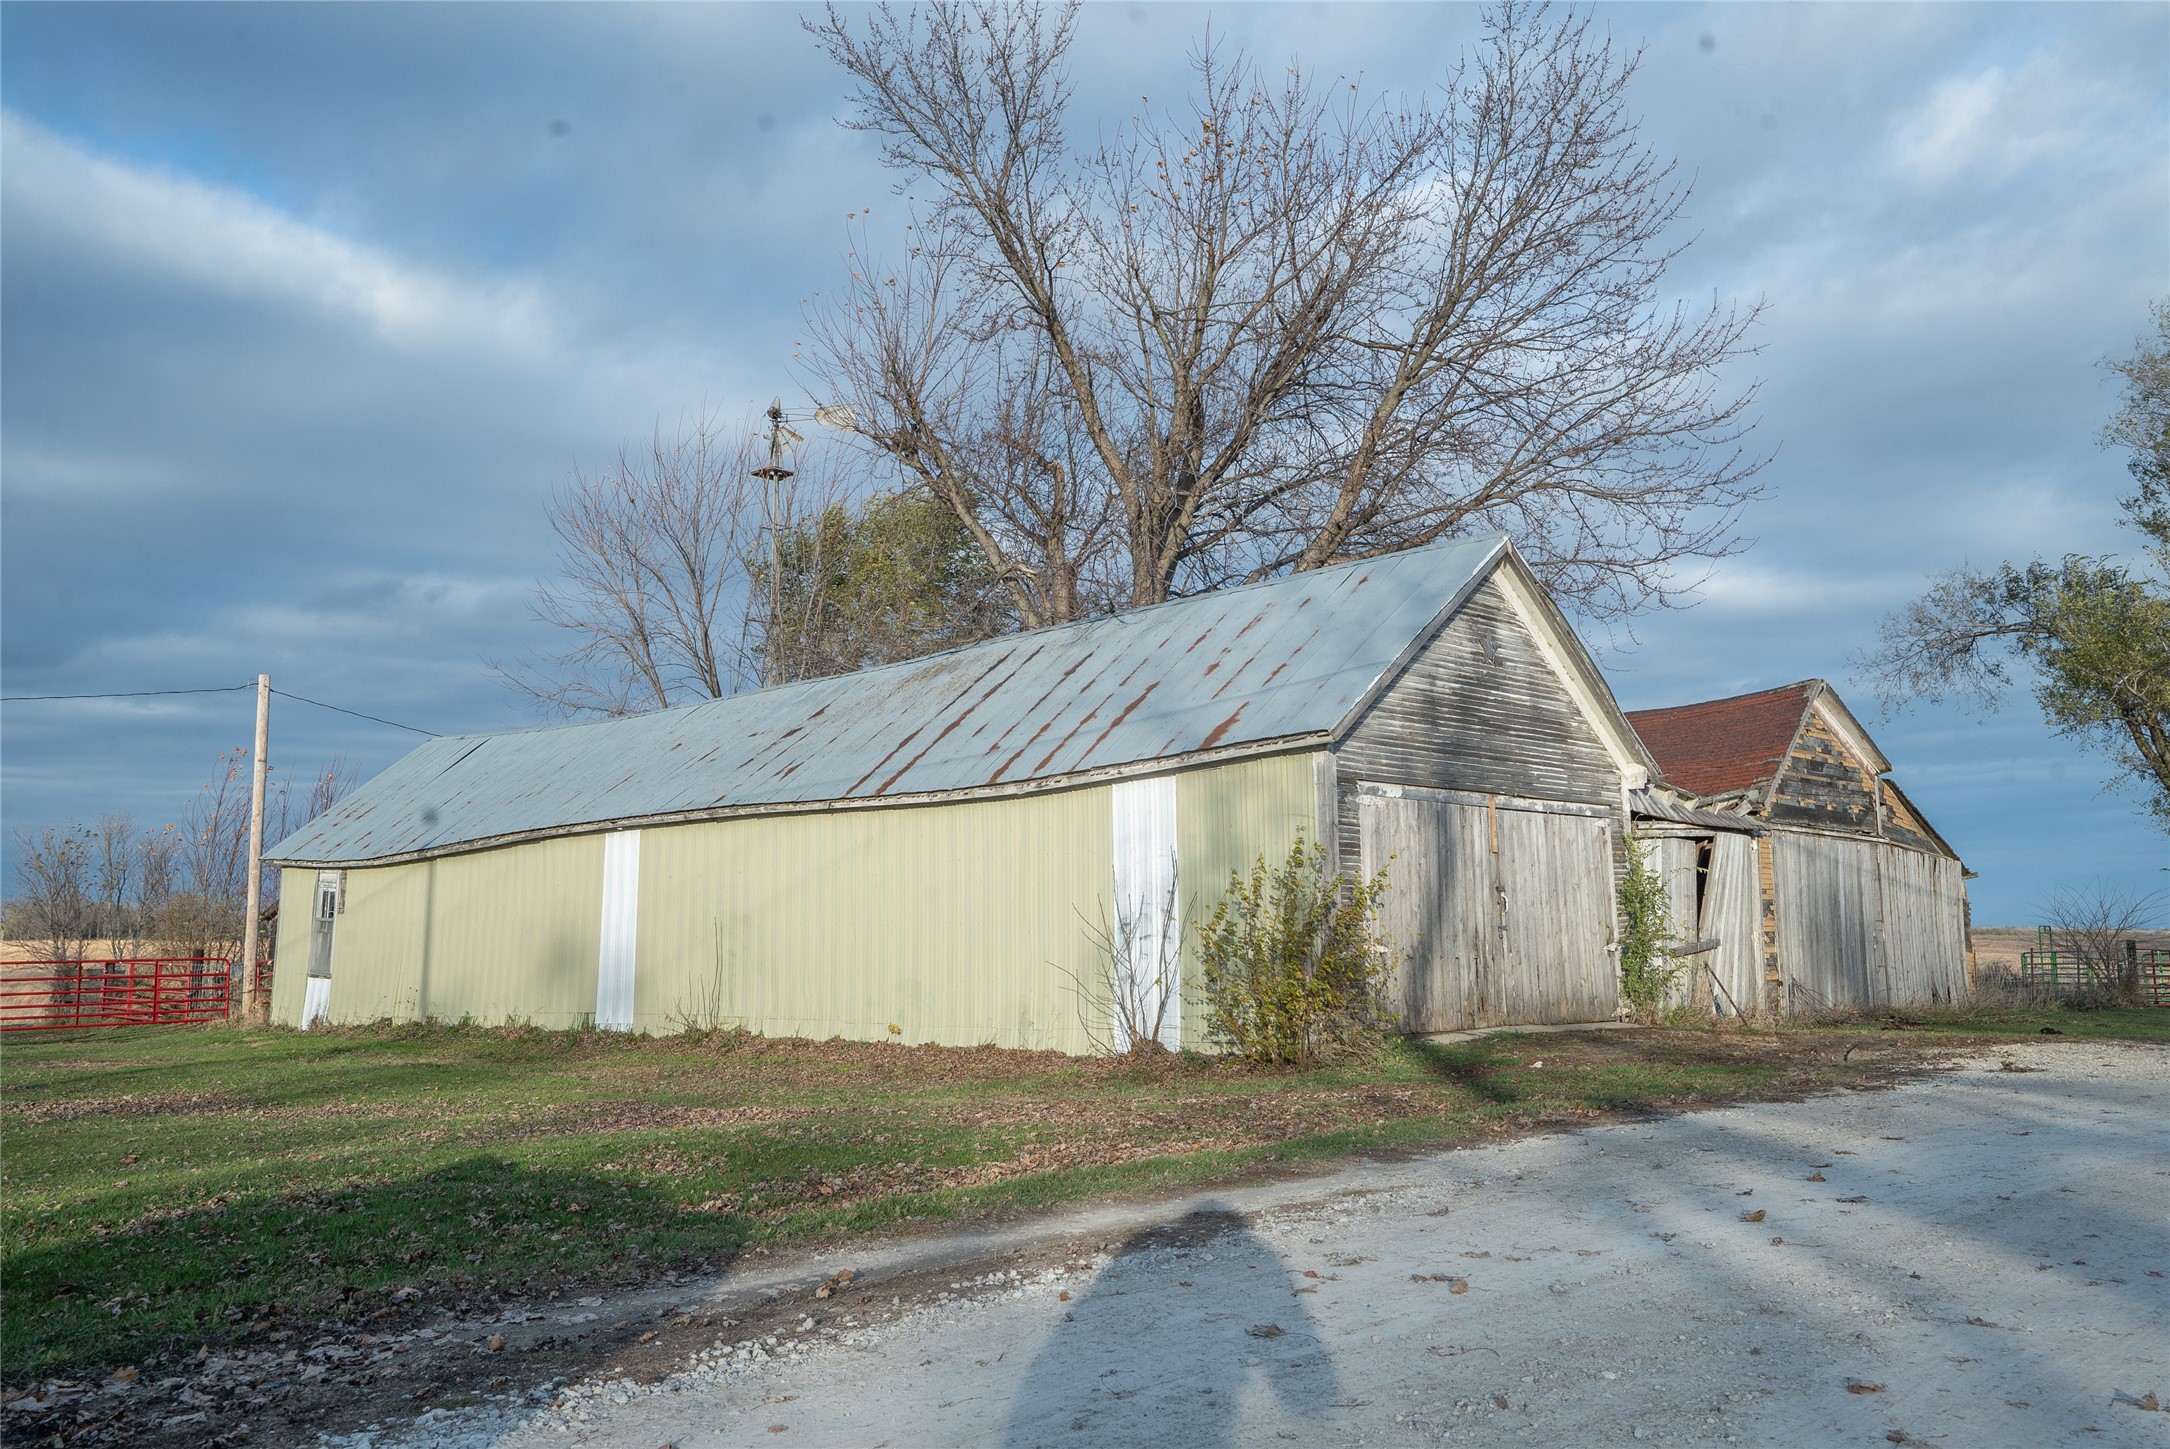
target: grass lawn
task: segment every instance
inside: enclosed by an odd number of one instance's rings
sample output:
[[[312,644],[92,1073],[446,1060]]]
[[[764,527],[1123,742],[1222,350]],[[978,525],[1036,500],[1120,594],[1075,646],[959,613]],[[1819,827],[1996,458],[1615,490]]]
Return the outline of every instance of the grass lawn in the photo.
[[[1945,1036],[1982,1038],[2045,1036],[2067,1036],[2084,1039],[2109,1039],[2170,1044],[2170,1009],[2126,1008],[2078,1009],[2061,1007],[2009,1008],[1987,1005],[1969,1005],[1916,1012],[1889,1011],[1828,1019],[1799,1028],[1815,1032],[1853,1032],[1903,1030]]]
[[[2046,1012],[1942,1019],[1879,1038],[1889,1050],[1839,1050],[1875,1022],[1774,1033],[1674,1030],[1491,1037],[1450,1046],[1396,1044],[1364,1062],[1302,1073],[1188,1058],[1132,1066],[1034,1053],[705,1035],[663,1039],[434,1027],[313,1031],[151,1028],[10,1041],[0,1062],[5,1189],[0,1208],[0,1373],[7,1383],[156,1363],[205,1344],[285,1345],[568,1283],[621,1284],[771,1246],[1234,1177],[1368,1151],[1433,1147],[1542,1124],[1880,1081],[1953,1044],[1943,1037],[2059,1032],[2165,1040],[2170,1012]]]

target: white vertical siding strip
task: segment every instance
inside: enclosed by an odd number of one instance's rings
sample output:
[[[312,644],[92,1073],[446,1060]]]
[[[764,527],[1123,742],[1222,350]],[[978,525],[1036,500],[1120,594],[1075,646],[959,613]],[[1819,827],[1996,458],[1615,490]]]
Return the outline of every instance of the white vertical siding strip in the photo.
[[[1148,1021],[1165,1004],[1158,1040],[1172,1051],[1180,1047],[1180,913],[1177,891],[1176,781],[1171,775],[1118,782],[1112,789],[1114,913],[1110,936],[1130,963],[1139,1021]],[[1111,1024],[1117,1051],[1131,1047],[1123,1011],[1113,1008]]]
[[[630,1030],[633,1026],[640,831],[622,831],[605,836],[602,879],[602,901],[595,1020],[598,1030]]]
[[[330,980],[326,977],[313,976],[306,979],[305,997],[300,1025],[302,1030],[306,1030],[317,1021],[324,1019],[328,1013]]]

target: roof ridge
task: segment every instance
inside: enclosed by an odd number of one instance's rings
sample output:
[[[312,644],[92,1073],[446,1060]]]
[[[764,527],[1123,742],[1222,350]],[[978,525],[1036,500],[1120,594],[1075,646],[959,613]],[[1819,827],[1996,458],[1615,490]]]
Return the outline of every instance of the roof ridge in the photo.
[[[795,690],[810,692],[848,680],[861,680],[887,672],[919,668],[937,660],[1026,639],[1040,640],[1091,627],[1122,626],[1169,609],[1309,580],[1359,567],[1489,540],[1509,539],[1505,530],[1492,530],[1440,540],[1415,547],[1354,559],[1313,570],[1288,573],[1103,614],[998,635],[927,654],[855,670],[780,683],[628,714],[551,722],[433,737],[442,740],[467,740],[588,728],[683,714],[756,697],[777,699]]]
[[[1810,677],[1793,683],[1726,696],[1674,705],[1648,707],[1623,711],[1631,717],[1638,715],[1654,715],[1785,694],[1794,691],[1807,692],[1820,685],[1828,688],[1828,681],[1818,677]]]

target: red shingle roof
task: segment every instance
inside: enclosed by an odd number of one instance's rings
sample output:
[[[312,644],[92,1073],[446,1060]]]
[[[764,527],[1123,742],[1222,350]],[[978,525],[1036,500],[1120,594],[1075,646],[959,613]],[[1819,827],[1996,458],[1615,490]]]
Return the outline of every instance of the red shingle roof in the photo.
[[[1820,682],[1812,680],[1750,694],[1665,709],[1627,712],[1628,720],[1643,739],[1669,782],[1698,796],[1720,795],[1747,788],[1775,776],[1799,729],[1808,700]]]

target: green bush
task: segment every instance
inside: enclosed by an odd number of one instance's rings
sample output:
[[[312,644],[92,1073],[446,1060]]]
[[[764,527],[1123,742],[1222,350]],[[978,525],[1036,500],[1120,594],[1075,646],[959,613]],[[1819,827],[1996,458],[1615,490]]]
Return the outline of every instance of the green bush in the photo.
[[[1310,1064],[1377,1040],[1394,1023],[1384,995],[1390,972],[1376,920],[1378,902],[1386,887],[1384,873],[1364,882],[1331,870],[1326,851],[1297,838],[1280,867],[1270,867],[1262,854],[1247,878],[1232,871],[1227,894],[1198,932],[1208,1031],[1237,1054],[1256,1061]]]
[[[1671,928],[1668,899],[1662,877],[1650,868],[1643,843],[1631,835],[1625,839],[1627,870],[1618,890],[1621,925],[1619,957],[1622,993],[1638,1021],[1652,1022],[1662,1015],[1666,997],[1685,968],[1665,947]]]

